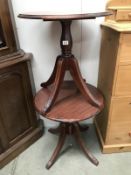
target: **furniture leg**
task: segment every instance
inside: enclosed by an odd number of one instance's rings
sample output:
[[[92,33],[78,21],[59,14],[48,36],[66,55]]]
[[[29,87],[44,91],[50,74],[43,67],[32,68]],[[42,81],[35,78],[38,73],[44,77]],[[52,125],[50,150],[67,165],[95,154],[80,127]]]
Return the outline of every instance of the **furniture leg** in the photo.
[[[62,123],[61,130],[58,143],[55,149],[53,154],[47,164],[46,167],[48,169],[53,165],[58,156],[58,155],[60,152],[64,144],[66,137],[66,126],[67,125],[63,124]]]
[[[89,128],[89,126],[85,124],[83,125],[81,125],[78,123],[79,128],[81,132],[87,131]]]
[[[75,132],[74,130],[74,135],[76,139],[76,140],[80,146],[83,151],[92,163],[97,166],[99,163],[97,159],[92,155],[86,147],[84,141],[82,140],[79,128],[79,126],[76,122],[74,125],[73,123],[74,128]]]
[[[44,110],[44,114],[45,113],[51,108],[55,101],[59,92],[60,88],[61,85],[64,78],[65,72],[65,67],[66,67],[64,59],[62,59],[62,58],[58,60],[56,75],[54,85],[54,89],[48,100],[47,104],[45,106],[43,112]]]
[[[59,55],[56,60],[54,68],[52,73],[50,77],[46,82],[42,83],[41,82],[41,87],[44,87],[45,88],[53,83],[54,83],[56,75],[57,69],[57,65],[60,58]]]
[[[81,92],[86,98],[88,101],[89,102],[93,105],[97,107],[101,106],[100,105],[99,102],[92,94],[88,88],[85,82],[82,77],[79,67],[77,60],[73,57],[72,59],[71,57],[69,61],[70,65],[69,63],[70,72],[77,86]]]
[[[57,127],[48,129],[49,132],[53,134],[57,134],[60,133],[61,127],[61,125],[60,125]]]

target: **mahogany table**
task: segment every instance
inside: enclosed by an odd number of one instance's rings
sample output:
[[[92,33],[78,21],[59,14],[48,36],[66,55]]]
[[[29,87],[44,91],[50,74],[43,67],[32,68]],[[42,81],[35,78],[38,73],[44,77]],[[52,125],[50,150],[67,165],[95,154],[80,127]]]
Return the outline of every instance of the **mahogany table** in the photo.
[[[66,15],[51,15],[42,13],[40,14],[33,13],[23,14],[18,15],[20,18],[37,19],[41,19],[45,21],[60,21],[62,28],[62,32],[60,42],[61,49],[62,53],[58,56],[57,56],[55,64],[54,69],[49,79],[45,82],[41,84],[42,88],[36,95],[34,101],[36,109],[40,114],[49,119],[60,122],[60,126],[55,129],[48,129],[52,133],[60,133],[59,141],[57,146],[51,158],[47,164],[46,168],[50,168],[55,161],[64,143],[67,134],[73,134],[80,145],[82,149],[86,155],[93,164],[98,165],[98,160],[89,152],[85,146],[83,141],[80,135],[80,131],[86,131],[89,127],[84,127],[79,124],[80,121],[85,120],[96,115],[102,110],[104,106],[103,97],[99,90],[92,86],[86,83],[86,82],[82,77],[77,60],[71,51],[73,42],[72,41],[72,37],[70,28],[71,26],[72,20],[94,19],[97,17],[107,16],[112,14],[109,12],[102,12],[100,13],[74,14]],[[65,81],[63,82],[65,73],[67,70],[70,72],[74,81]]]

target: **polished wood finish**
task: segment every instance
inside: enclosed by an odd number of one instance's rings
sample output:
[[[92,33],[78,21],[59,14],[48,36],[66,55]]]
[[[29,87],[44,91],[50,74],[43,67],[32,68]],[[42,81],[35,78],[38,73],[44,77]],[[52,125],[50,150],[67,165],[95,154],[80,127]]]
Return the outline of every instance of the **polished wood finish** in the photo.
[[[53,85],[47,87],[42,88],[36,95],[34,102],[36,108],[39,113],[48,119],[55,121],[60,122],[60,124],[57,128],[53,128],[49,129],[49,132],[56,134],[60,133],[58,144],[55,149],[53,154],[46,166],[48,170],[54,163],[57,158],[59,153],[62,148],[63,145],[67,134],[73,135],[76,139],[77,143],[79,144],[83,151],[89,159],[94,165],[98,165],[98,161],[97,160],[87,149],[80,135],[80,131],[83,132],[88,130],[88,126],[82,126],[77,122],[88,119],[98,114],[102,110],[104,106],[104,102],[103,97],[99,91],[99,90],[92,86],[88,84],[87,86],[92,94],[96,97],[99,102],[100,106],[101,107],[96,107],[87,102],[85,98],[78,90],[73,81],[64,81],[64,82],[60,91],[57,99],[55,103],[52,107],[50,111],[45,114],[43,111],[43,107],[47,102],[50,95],[54,89]]]
[[[57,57],[55,65],[54,70],[51,76],[47,82],[41,84],[42,87],[46,87],[48,85],[52,85],[50,84],[54,83],[54,91],[50,94],[50,98],[49,98],[47,103],[43,108],[43,113],[45,114],[50,110],[54,103],[58,95],[62,82],[63,82],[65,73],[67,70],[70,71],[74,81],[75,81],[76,85],[82,94],[84,95],[88,102],[95,106],[100,107],[99,101],[98,101],[94,95],[90,93],[90,91],[86,85],[86,84],[82,77],[77,61],[75,57],[73,56],[71,51],[72,47],[72,38],[70,29],[71,23],[71,21],[69,20],[67,21],[61,21],[62,31],[60,42],[62,53],[61,55]]]
[[[57,99],[55,103],[52,107],[52,109],[45,114],[43,110],[44,108],[44,106],[47,102],[50,95],[54,89],[53,85],[46,88],[43,88],[37,93],[34,101],[35,105],[36,108],[39,113],[49,119],[52,120],[60,122],[65,122],[69,123],[82,121],[92,117],[99,113],[103,108],[103,98],[100,92],[94,87],[90,85],[87,85],[87,86],[90,90],[92,94],[96,97],[100,104],[100,108],[92,105],[88,102],[87,102],[85,98],[78,90],[75,85],[72,81],[65,81],[60,91]]]
[[[76,140],[81,147],[83,151],[89,159],[93,164],[98,165],[98,161],[94,157],[87,149],[80,135],[80,131],[86,131],[88,127],[80,127],[78,122],[84,120],[88,119],[96,115],[101,112],[104,106],[104,102],[102,94],[94,87],[86,83],[81,74],[77,60],[72,53],[72,45],[73,45],[71,32],[70,28],[71,26],[72,20],[83,19],[93,19],[97,17],[106,16],[112,14],[109,12],[105,12],[101,13],[80,14],[64,15],[49,15],[43,14],[39,15],[31,14],[21,14],[18,16],[22,18],[37,19],[42,19],[46,21],[59,21],[61,25],[62,31],[60,42],[61,50],[61,54],[57,57],[54,69],[49,79],[45,82],[41,84],[42,88],[36,95],[34,99],[34,103],[37,111],[42,115],[48,119],[60,122],[60,126],[56,129],[50,129],[49,131],[52,133],[56,133],[60,132],[60,135],[58,143],[51,158],[47,164],[46,168],[48,169],[52,166],[56,159],[64,143],[67,134],[72,134],[75,136]],[[73,81],[64,81],[64,76],[66,71],[68,71],[72,74]]]
[[[53,134],[57,134],[60,133],[61,125],[58,126],[54,128],[49,128],[48,131]],[[88,125],[84,124],[85,125],[79,125],[81,124],[77,123],[79,127],[80,132],[83,132],[88,130],[89,129]],[[72,133],[72,130],[70,129],[67,130],[69,131],[68,134]]]
[[[110,12],[103,12],[93,13],[77,14],[65,14],[67,15],[63,14],[63,15],[59,13],[58,14],[58,15],[45,12],[41,12],[41,13],[36,12],[34,13],[20,14],[17,16],[21,18],[34,19],[41,19],[45,21],[58,21],[73,20],[88,19],[95,19],[97,17],[107,16],[113,14]]]
[[[43,113],[44,113],[48,112],[51,108],[55,101],[57,96],[60,89],[60,87],[64,78],[65,72],[67,70],[69,70],[70,71],[73,78],[77,86],[81,92],[90,103],[95,106],[100,106],[99,102],[96,97],[92,94],[91,95],[90,91],[86,85],[85,82],[82,77],[79,69],[78,64],[75,58],[72,55],[72,58],[64,59],[66,58],[59,57],[56,61],[56,67],[54,71],[57,69],[57,71],[52,73],[52,75],[47,82],[43,83],[42,84],[43,87],[46,87],[47,83],[49,86],[49,80],[50,82],[50,83],[54,83],[54,89],[50,95],[49,99],[47,103],[47,105],[46,103],[44,108],[43,106]],[[54,81],[53,79],[54,76]],[[52,82],[51,81],[52,79]]]
[[[105,109],[102,114],[100,114],[98,118],[96,118],[95,122],[97,130],[101,143],[102,147],[102,151],[105,153],[120,152],[127,151],[131,151],[131,139],[130,135],[131,121],[129,116],[131,115],[130,104],[131,93],[130,76],[131,68],[130,53],[131,47],[130,42],[131,30],[127,32],[123,29],[124,30],[120,32],[115,26],[114,28],[108,21],[108,25],[103,25],[102,28],[103,34],[102,39],[100,64],[99,73],[98,87],[103,93],[105,97],[106,101]],[[120,26],[117,23],[116,26]]]
[[[59,138],[58,143],[51,157],[46,166],[47,169],[49,169],[54,163],[58,156],[58,155],[60,152],[63,146],[67,135],[73,135],[75,137],[76,141],[80,146],[83,151],[87,157],[93,164],[97,166],[99,164],[98,160],[94,157],[86,147],[84,142],[81,136],[80,129],[80,128],[84,129],[78,124],[80,123],[74,123],[70,124],[66,123],[61,123],[58,128],[58,129],[55,130],[55,132],[57,131],[58,133],[58,130],[60,134]]]
[[[71,25],[71,21],[75,19],[87,19],[94,18],[98,17],[111,15],[111,13],[107,12],[101,12],[99,13],[80,14],[64,15],[50,15],[46,14],[38,15],[32,14],[26,15],[28,14],[20,14],[19,17],[22,18],[37,19],[41,19],[49,21],[49,20],[53,21],[56,20],[60,21],[62,28],[62,32],[60,42],[62,53],[61,55],[57,57],[55,65],[54,70],[51,76],[47,82],[41,84],[42,87],[45,87],[53,83],[54,83],[54,90],[50,96],[47,103],[43,108],[43,113],[45,114],[50,110],[54,103],[56,99],[65,75],[65,71],[69,70],[78,88],[83,95],[84,95],[88,102],[95,106],[100,107],[99,101],[91,94],[82,77],[81,74],[76,58],[73,56],[71,51],[72,47],[72,37],[70,29]]]

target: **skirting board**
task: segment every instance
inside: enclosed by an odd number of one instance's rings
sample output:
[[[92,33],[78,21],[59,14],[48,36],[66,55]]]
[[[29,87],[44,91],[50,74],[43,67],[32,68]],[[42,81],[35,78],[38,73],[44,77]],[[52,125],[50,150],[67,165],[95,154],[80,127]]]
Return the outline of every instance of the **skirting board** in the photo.
[[[127,152],[130,152],[131,150],[131,144],[110,144],[112,145],[105,144],[103,139],[98,125],[96,120],[94,118],[94,122],[97,135],[101,146],[102,153],[108,154],[111,153]]]

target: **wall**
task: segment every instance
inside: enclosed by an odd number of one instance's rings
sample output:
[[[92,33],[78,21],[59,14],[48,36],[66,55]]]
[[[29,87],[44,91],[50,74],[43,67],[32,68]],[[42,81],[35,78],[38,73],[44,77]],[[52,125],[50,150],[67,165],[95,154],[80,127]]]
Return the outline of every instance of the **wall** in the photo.
[[[56,56],[60,53],[59,42],[60,34],[61,30],[59,22],[44,22],[41,20],[36,20],[20,19],[16,17],[20,13],[36,11],[45,11],[70,13],[93,12],[99,12],[105,10],[106,2],[108,0],[99,0],[101,1],[95,0],[36,0],[12,0],[13,7],[14,11],[20,46],[24,51],[33,53],[34,58],[32,63],[32,67],[35,81],[36,89],[39,90],[40,88],[40,83],[47,80],[51,73],[54,65]],[[73,48],[73,52],[77,58],[79,62],[81,71],[84,78],[90,83],[96,86],[97,82],[98,70],[99,60],[100,38],[101,38],[100,25],[104,19],[102,18],[98,18],[94,20],[74,21],[72,25],[73,40],[74,42]],[[55,123],[49,121],[46,121],[46,127]],[[71,77],[68,74],[66,77],[67,78]]]

